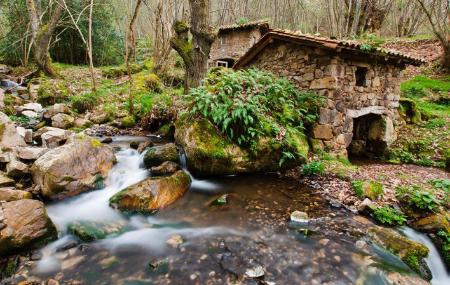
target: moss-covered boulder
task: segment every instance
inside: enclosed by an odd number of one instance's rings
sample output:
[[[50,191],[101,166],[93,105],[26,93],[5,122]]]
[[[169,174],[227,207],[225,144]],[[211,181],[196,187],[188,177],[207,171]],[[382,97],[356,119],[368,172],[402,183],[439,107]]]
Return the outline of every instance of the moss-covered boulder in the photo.
[[[111,147],[104,145],[95,139],[84,135],[74,135],[69,142],[62,146],[51,150],[35,161],[31,169],[34,182],[40,187],[41,194],[48,199],[59,199],[76,195],[82,192],[93,189],[98,185],[98,182],[104,179],[116,161],[115,156]]]
[[[431,272],[424,259],[428,256],[429,250],[425,245],[411,240],[400,234],[396,230],[376,226],[369,229],[368,234],[372,241],[387,250],[400,257],[410,268],[416,272],[423,278],[427,280],[432,280]]]
[[[439,230],[443,230],[447,232],[450,232],[450,224],[448,219],[450,219],[450,214],[444,215],[446,214],[436,213],[430,215],[426,217],[421,218],[417,220],[412,223],[412,227],[420,231],[422,231],[434,233],[438,232]]]
[[[87,221],[78,221],[72,223],[68,225],[67,230],[68,233],[73,235],[77,237],[81,240],[85,242],[90,242],[102,239],[109,237],[118,235],[124,231],[124,226],[120,223],[106,223]]]
[[[6,256],[7,254],[40,247],[49,242],[57,238],[57,230],[47,214],[43,203],[36,200],[24,199],[0,204],[0,224],[4,225],[0,231],[0,256]]]
[[[280,162],[282,155],[282,151],[281,144],[274,139],[264,137],[260,138],[255,149],[251,151],[238,146],[222,135],[218,129],[206,119],[202,119],[192,120],[186,117],[178,120],[176,123],[175,139],[178,144],[182,146],[186,154],[188,168],[190,172],[197,176],[203,176],[226,175],[244,173],[265,172],[276,171],[280,170]],[[296,163],[302,163],[307,156],[309,148],[306,136],[299,132],[290,134],[291,145],[295,146],[296,152],[300,154],[301,159],[297,160]]]
[[[171,143],[165,145],[155,146],[148,149],[144,156],[144,163],[147,168],[158,166],[167,161],[178,163],[179,161],[179,156],[177,148],[175,144]]]
[[[115,208],[125,211],[148,213],[152,213],[173,203],[183,196],[190,186],[191,182],[190,176],[183,171],[179,171],[172,175],[167,177],[154,178],[152,177],[129,187],[119,192],[110,199],[110,205]]]

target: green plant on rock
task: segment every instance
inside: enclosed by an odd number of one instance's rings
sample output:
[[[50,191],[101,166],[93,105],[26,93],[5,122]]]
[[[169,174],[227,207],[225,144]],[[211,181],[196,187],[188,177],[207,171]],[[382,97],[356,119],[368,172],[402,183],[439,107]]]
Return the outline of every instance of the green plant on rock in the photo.
[[[43,106],[47,106],[52,105],[56,103],[62,103],[68,100],[71,95],[69,89],[65,86],[64,82],[51,80],[42,79],[41,83],[37,92],[37,102],[43,105]]]
[[[322,176],[325,172],[325,166],[323,162],[319,161],[313,161],[313,162],[303,165],[302,171],[303,175],[309,176],[316,175]]]
[[[209,73],[202,86],[191,90],[187,98],[191,114],[202,116],[212,122],[224,134],[232,141],[242,147],[255,150],[258,140],[262,137],[272,138],[279,145],[285,153],[281,162],[298,158],[298,152],[295,145],[294,135],[304,131],[304,126],[315,121],[320,107],[323,100],[318,96],[310,92],[299,91],[292,83],[285,79],[280,79],[270,73],[254,69],[235,71],[227,69],[214,69]]]
[[[384,207],[379,207],[374,209],[372,215],[375,220],[383,224],[392,226],[403,225],[406,221],[406,217],[403,213],[392,207],[388,206],[382,206]]]
[[[450,233],[445,231],[446,230],[441,230],[436,234],[441,238],[442,242],[442,255],[447,265],[449,265],[450,263]]]
[[[383,186],[381,183],[375,181],[355,180],[351,183],[354,191],[357,196],[362,199],[366,197],[372,200],[375,200],[384,195],[384,191]]]

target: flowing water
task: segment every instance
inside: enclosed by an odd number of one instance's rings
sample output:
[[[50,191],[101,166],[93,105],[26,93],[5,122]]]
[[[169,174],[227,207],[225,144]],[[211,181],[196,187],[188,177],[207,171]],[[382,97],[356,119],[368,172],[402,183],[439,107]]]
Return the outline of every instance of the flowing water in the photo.
[[[446,285],[450,284],[450,274],[447,270],[444,264],[438,251],[432,241],[424,234],[418,232],[410,228],[404,227],[401,231],[409,238],[423,244],[428,247],[429,251],[429,255],[427,259],[427,262],[429,266],[433,276],[431,283],[434,285]]]
[[[342,209],[332,208],[327,201],[310,189],[300,185],[297,181],[270,175],[234,176],[203,180],[194,179],[191,188],[181,200],[153,215],[123,214],[109,207],[108,201],[111,196],[128,186],[145,179],[151,174],[144,168],[141,155],[125,146],[129,138],[115,139],[118,163],[111,171],[103,189],[84,194],[74,198],[48,205],[47,211],[59,230],[60,238],[41,250],[42,257],[39,261],[30,263],[29,275],[37,280],[55,278],[66,284],[233,284],[335,284],[384,284],[386,273],[386,264],[403,274],[412,274],[399,261],[366,242],[365,232],[372,222],[352,215]],[[68,225],[78,221],[118,225],[124,230],[97,242],[83,243],[66,231]],[[289,215],[295,210],[307,212],[310,218],[309,223],[302,224],[289,223]],[[223,203],[213,203],[220,197]],[[432,268],[434,259],[429,261]]]

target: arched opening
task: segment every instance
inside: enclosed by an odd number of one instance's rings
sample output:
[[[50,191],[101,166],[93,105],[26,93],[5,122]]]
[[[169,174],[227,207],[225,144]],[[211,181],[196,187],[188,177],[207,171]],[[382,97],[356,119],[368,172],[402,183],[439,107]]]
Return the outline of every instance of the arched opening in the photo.
[[[388,146],[387,139],[387,127],[385,119],[380,115],[372,113],[359,117],[353,119],[353,138],[348,150],[349,158],[357,158],[366,157],[373,158],[382,156],[386,151]]]
[[[235,62],[235,60],[231,58],[223,58],[225,59],[220,59],[216,61],[216,66],[220,67],[224,67],[231,68],[234,66]]]

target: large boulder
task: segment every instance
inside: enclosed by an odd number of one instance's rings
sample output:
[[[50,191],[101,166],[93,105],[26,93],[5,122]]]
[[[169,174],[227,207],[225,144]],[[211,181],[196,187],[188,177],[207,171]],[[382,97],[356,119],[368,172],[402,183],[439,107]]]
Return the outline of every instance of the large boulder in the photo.
[[[152,177],[129,187],[119,192],[110,199],[110,205],[121,210],[126,211],[148,213],[152,213],[173,203],[183,196],[185,192],[189,189],[191,181],[190,176],[183,171],[179,171],[171,176],[159,178],[154,178]]]
[[[156,146],[149,148],[146,152],[144,156],[144,163],[147,168],[158,166],[167,161],[175,162],[175,163],[179,162],[179,156],[177,148],[175,144],[170,143],[164,145]]]
[[[36,160],[31,169],[34,182],[40,187],[42,195],[49,199],[59,199],[70,196],[76,195],[82,192],[93,189],[100,180],[104,179],[116,160],[115,156],[111,147],[102,144],[97,140],[84,135],[76,135],[68,142],[62,146],[51,150]]]
[[[64,104],[57,103],[47,108],[46,109],[43,115],[46,120],[49,120],[54,116],[61,113],[69,113],[69,108]]]
[[[0,203],[0,227],[0,256],[4,256],[8,254],[23,250],[41,247],[45,244],[57,238],[57,230],[47,214],[43,203],[36,200],[26,199],[4,203]]]
[[[25,146],[26,144],[22,137],[19,135],[14,124],[5,113],[0,112],[0,147],[3,149],[7,148],[11,148],[19,146]]]
[[[207,120],[189,120],[182,118],[176,122],[175,140],[178,144],[183,147],[187,158],[187,165],[190,172],[197,176],[229,175],[232,174],[276,171],[280,170],[280,160],[282,156],[281,145],[269,138],[260,138],[254,153],[248,150],[240,147],[233,143],[222,135],[216,127]],[[291,136],[291,140],[301,158],[295,163],[302,163],[307,156],[309,148],[306,136],[300,133]]]

